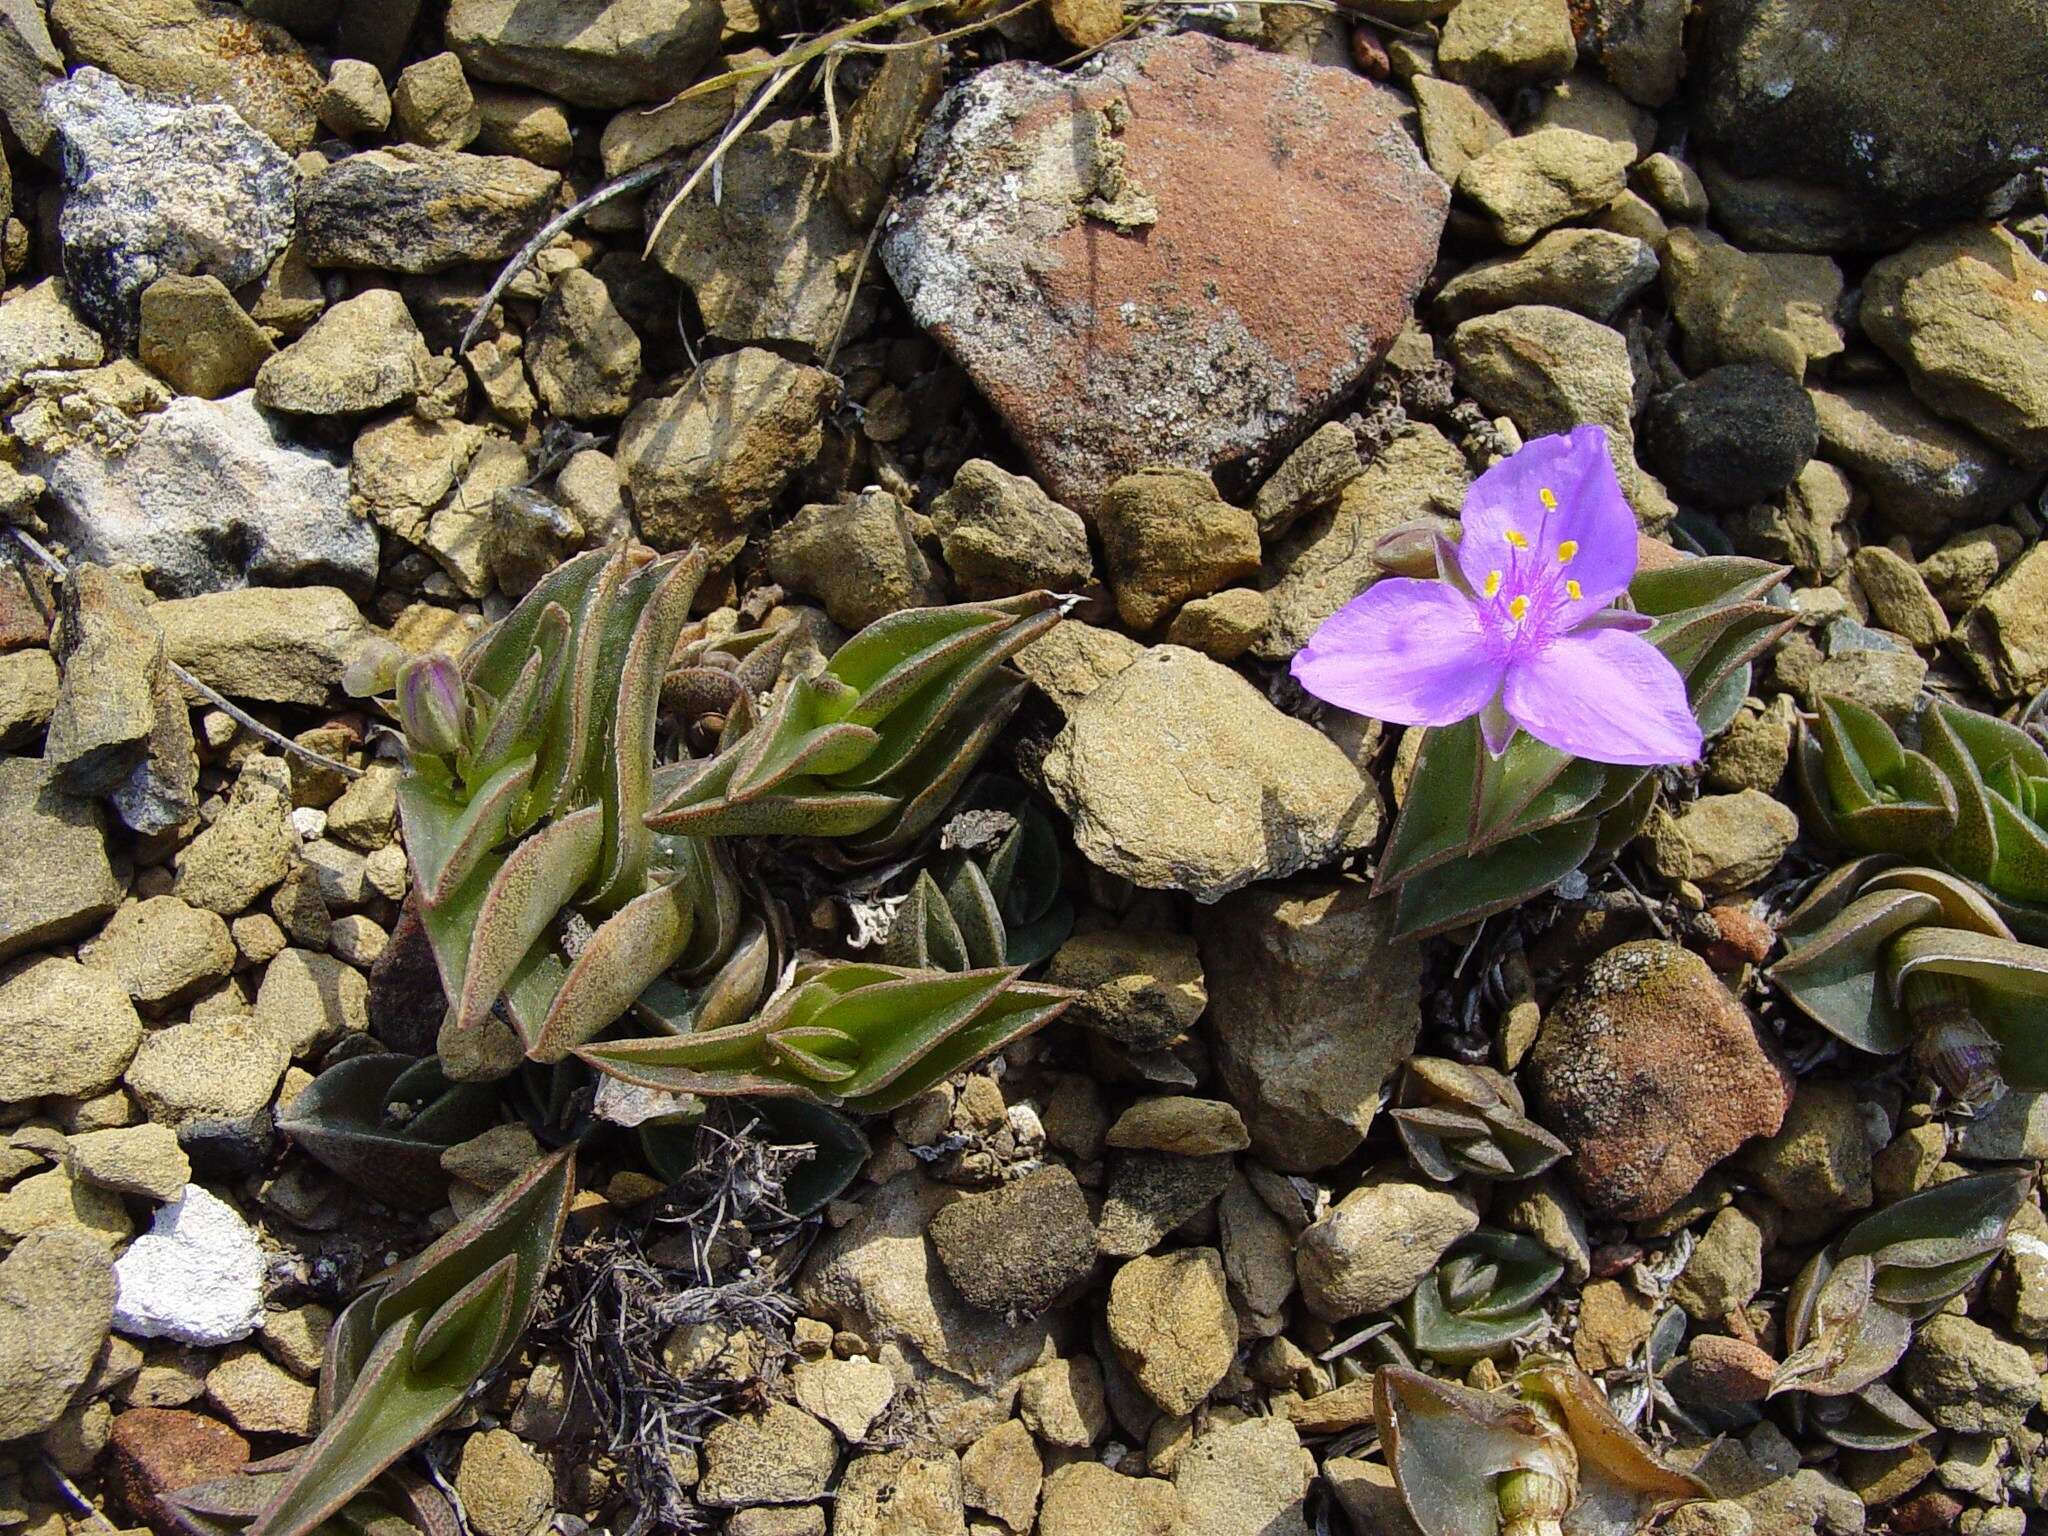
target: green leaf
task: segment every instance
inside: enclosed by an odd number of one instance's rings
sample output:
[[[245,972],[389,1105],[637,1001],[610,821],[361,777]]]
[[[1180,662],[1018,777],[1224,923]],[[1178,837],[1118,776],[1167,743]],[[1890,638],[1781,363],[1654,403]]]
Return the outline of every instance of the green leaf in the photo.
[[[1468,845],[1478,793],[1483,749],[1476,718],[1445,727],[1431,728],[1426,732],[1375,880],[1375,894],[1393,890],[1417,874],[1456,855]]]
[[[633,586],[647,588],[621,657],[609,723],[609,749],[602,758],[604,781],[596,790],[605,814],[603,851],[590,906],[610,912],[640,897],[645,890],[650,832],[643,820],[650,804],[656,720],[662,678],[708,563],[701,549],[686,554],[656,561],[636,578]],[[640,591],[628,589],[624,601],[640,598]]]
[[[481,1133],[499,1119],[497,1093],[482,1085],[449,1083],[434,1060],[391,1054],[370,1054],[346,1059],[326,1068],[278,1114],[278,1128],[328,1169],[388,1203],[412,1210],[432,1210],[446,1202],[447,1179],[439,1163],[444,1149]]]
[[[1502,1523],[1495,1478],[1512,1470],[1547,1470],[1555,1465],[1555,1455],[1544,1442],[1556,1434],[1528,1406],[1503,1394],[1482,1393],[1402,1367],[1383,1367],[1375,1376],[1375,1415],[1388,1466],[1414,1522],[1426,1536],[1498,1536]]]
[[[829,1104],[846,1103],[870,1113],[894,1105],[1058,1015],[1075,996],[1065,989],[1021,982],[1007,969],[952,974],[908,972],[886,965],[828,961],[798,971],[794,984],[761,1014],[743,1024],[678,1036],[595,1042],[577,1053],[592,1066],[626,1080],[673,1091],[712,1095],[801,1094]],[[829,1062],[831,1081],[822,1080],[806,1058]],[[829,1041],[833,1048],[820,1058],[819,1044]]]
[[[462,803],[431,787],[418,776],[409,776],[398,784],[397,799],[406,846],[422,905],[443,904],[505,835],[507,814],[524,791],[534,766],[532,758],[522,758],[506,765]]]
[[[1523,903],[1547,891],[1580,866],[1592,851],[1600,826],[1591,820],[1576,820],[1494,846],[1481,858],[1460,860],[1410,876],[1396,894],[1394,937],[1427,937]]]
[[[573,1185],[571,1155],[565,1151],[538,1164],[414,1259],[396,1269],[344,1313],[350,1342],[375,1337],[358,1364],[330,1345],[326,1367],[351,1376],[346,1394],[322,1391],[331,1408],[318,1438],[302,1453],[266,1508],[249,1528],[250,1536],[309,1536],[459,1408],[473,1386],[511,1352],[528,1322],[560,1231]]]
[[[466,1031],[480,1027],[519,967],[550,928],[556,916],[595,871],[602,847],[603,817],[600,807],[592,806],[553,823],[520,844],[493,876],[474,920],[460,992],[455,999],[455,1028]]]
[[[1937,916],[1941,907],[1935,897],[1917,891],[1892,889],[1862,895],[1765,973],[1800,1010],[1844,1042],[1873,1054],[1892,1054],[1907,1048],[1915,1030],[1886,978],[1886,956],[1897,937]]]
[[[623,1017],[643,991],[682,957],[689,943],[695,916],[690,892],[677,882],[656,887],[631,900],[599,926],[570,965],[528,1053],[539,1062],[555,1062]]]
[[[1846,1255],[1838,1263],[1826,1264],[1818,1257],[1808,1269],[1814,1279],[1802,1278],[1800,1311],[1791,1319],[1788,1342],[1794,1345],[1772,1380],[1771,1395],[1797,1390],[1820,1396],[1836,1396],[1862,1389],[1890,1371],[1904,1355],[1913,1335],[1909,1318],[1884,1303],[1876,1294],[1878,1266],[1868,1255]]]

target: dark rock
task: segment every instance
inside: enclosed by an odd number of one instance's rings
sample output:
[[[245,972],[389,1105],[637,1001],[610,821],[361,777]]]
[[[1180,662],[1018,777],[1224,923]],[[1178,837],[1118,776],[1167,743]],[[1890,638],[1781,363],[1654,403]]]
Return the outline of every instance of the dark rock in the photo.
[[[1228,1154],[1194,1157],[1132,1151],[1119,1157],[1112,1170],[1100,1220],[1099,1249],[1106,1256],[1122,1258],[1150,1252],[1173,1230],[1219,1198],[1230,1179],[1235,1160]]]
[[[928,1230],[948,1276],[969,1304],[994,1313],[1036,1313],[1051,1305],[1060,1294],[1092,1271],[1097,1249],[1097,1233],[1086,1202],[1070,1170],[1053,1164],[985,1193],[972,1194],[938,1212]]]
[[[1647,461],[1678,499],[1712,507],[1745,507],[1785,491],[1813,455],[1820,435],[1813,401],[1797,382],[1775,369],[1753,364],[1732,364],[1712,370],[1664,394],[1652,403],[1646,422]]]
[[[561,182],[561,174],[512,157],[475,155],[403,145],[351,155],[307,182],[300,202],[306,258],[314,266],[365,268],[419,274],[438,272],[465,262],[498,262],[511,255],[544,220]]]
[[[881,241],[881,256],[917,321],[946,345],[1005,419],[1056,498],[1086,515],[1110,480],[1148,464],[1215,472],[1229,494],[1271,465],[1377,364],[1409,315],[1414,295],[1433,261],[1449,195],[1400,126],[1406,96],[1355,76],[1187,32],[1110,45],[1078,76],[1015,62],[977,72],[941,102],[912,169],[909,195]]]
[[[2048,155],[2048,96],[2038,85],[2048,73],[2048,0],[1932,0],[1904,14],[1886,0],[1723,0],[1704,8],[1699,125],[1703,138],[1738,174],[1796,177],[1836,191],[1878,215],[1935,223],[1975,215],[1992,190]]]

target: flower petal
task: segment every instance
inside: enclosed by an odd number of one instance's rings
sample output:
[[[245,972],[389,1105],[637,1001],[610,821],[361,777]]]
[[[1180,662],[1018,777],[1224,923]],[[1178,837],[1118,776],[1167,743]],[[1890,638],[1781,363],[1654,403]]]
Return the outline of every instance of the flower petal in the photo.
[[[1592,761],[1630,765],[1682,764],[1698,760],[1704,743],[1687,698],[1683,680],[1671,662],[1648,641],[1618,629],[1598,628],[1561,635],[1545,646],[1514,659],[1504,682],[1504,707],[1521,727],[1548,745]]]
[[[1518,589],[1529,591],[1536,580],[1576,580],[1581,594],[1573,606],[1602,607],[1625,589],[1637,569],[1636,522],[1615,474],[1604,427],[1588,424],[1564,434],[1537,438],[1480,476],[1468,490],[1461,517],[1460,568],[1474,587],[1484,591],[1491,571],[1526,568]],[[1526,550],[1509,538],[1511,533],[1526,543]]]
[[[1323,623],[1290,664],[1293,675],[1309,693],[1358,714],[1406,725],[1446,725],[1472,716],[1500,687],[1504,663],[1488,644],[1474,604],[1445,583],[1407,578],[1384,578]]]

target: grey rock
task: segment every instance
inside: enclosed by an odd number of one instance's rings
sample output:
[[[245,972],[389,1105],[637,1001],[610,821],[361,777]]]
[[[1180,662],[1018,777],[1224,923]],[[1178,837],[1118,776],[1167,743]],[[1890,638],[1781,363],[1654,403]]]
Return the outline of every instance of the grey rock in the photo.
[[[65,276],[72,298],[102,332],[126,340],[136,333],[141,292],[154,280],[167,274],[211,274],[232,288],[259,279],[292,237],[296,173],[284,152],[225,105],[170,105],[144,97],[102,70],[87,68],[48,88],[44,105],[59,133],[66,192],[59,221]]]
[[[630,405],[641,374],[641,343],[637,334],[617,310],[603,281],[587,271],[573,268],[559,276],[527,337],[526,362],[542,404],[556,414],[576,421],[621,416]]]
[[[945,1271],[967,1302],[987,1312],[1035,1314],[1049,1306],[1063,1291],[1091,1272],[1096,1254],[1096,1228],[1080,1188],[1068,1169],[1053,1164],[986,1193],[971,1194],[938,1212],[930,1226],[931,1237]]]
[[[327,309],[311,327],[261,366],[254,381],[256,403],[272,411],[311,415],[361,414],[410,399],[419,388],[429,361],[425,343],[400,294],[392,289],[372,288]]]
[[[1155,647],[1080,700],[1040,765],[1044,785],[1074,823],[1076,842],[1090,862],[1147,888],[1183,890],[1209,903],[1254,880],[1282,878],[1374,840],[1383,814],[1377,794],[1336,745],[1313,728],[1279,713],[1243,677],[1197,653],[1174,646]]]
[[[1465,86],[1430,75],[1418,74],[1408,83],[1416,101],[1423,142],[1430,166],[1448,183],[1455,185],[1466,166],[1474,159],[1511,137],[1513,133],[1492,103],[1481,94]]]
[[[347,471],[333,457],[293,442],[279,419],[260,409],[250,391],[218,400],[181,397],[141,420],[125,451],[115,452],[86,434],[29,444],[28,463],[50,483],[51,521],[79,557],[103,564],[135,566],[162,597],[193,597],[249,584],[332,583],[367,594],[379,570],[377,533],[350,506]]]
[[[86,1383],[110,1329],[116,1292],[110,1256],[104,1244],[82,1232],[55,1229],[27,1236],[0,1263],[0,1441],[15,1441],[44,1432],[60,1419],[75,1392]]]
[[[84,1098],[102,1093],[118,1081],[142,1040],[142,1024],[120,981],[66,958],[51,955],[25,964],[0,981],[0,1100],[17,1103],[54,1095]]]
[[[1302,1445],[1295,1427],[1285,1417],[1267,1416],[1208,1428],[1182,1450],[1173,1467],[1173,1483],[1180,1499],[1186,1536],[1309,1536],[1305,1499],[1317,1472],[1315,1457]]]
[[[500,261],[511,255],[545,219],[561,183],[561,174],[513,157],[475,155],[404,145],[350,155],[308,181],[300,202],[306,258],[314,266],[366,268],[417,274],[435,273],[463,263]]]
[[[1417,943],[1392,939],[1389,904],[1370,902],[1366,887],[1346,884],[1246,891],[1196,915],[1220,1074],[1244,1116],[1255,1152],[1278,1168],[1307,1172],[1339,1162],[1359,1146],[1377,1109],[1381,1085],[1413,1048],[1421,1023],[1421,956]]]
[[[1128,1152],[1116,1158],[1103,1199],[1098,1241],[1099,1251],[1110,1257],[1129,1257],[1156,1249],[1168,1234],[1201,1213],[1219,1198],[1231,1178],[1232,1160],[1227,1154],[1193,1157],[1147,1152]]]
[[[67,301],[62,280],[52,277],[25,289],[17,290],[0,304],[0,396],[12,397],[22,387],[24,376],[34,371],[98,366],[105,353],[100,335],[78,318]]]
[[[1492,220],[1502,242],[1514,246],[1525,245],[1547,229],[1601,209],[1625,189],[1628,169],[1635,158],[1634,147],[1571,128],[1554,126],[1537,129],[1493,146],[1467,164],[1457,180],[1458,193],[1478,205]]]
[[[660,550],[701,544],[730,558],[749,528],[823,447],[823,414],[839,392],[839,380],[825,371],[792,363],[762,348],[743,348],[707,362],[675,394],[644,400],[625,418],[616,450],[643,538]]]
[[[1011,474],[986,460],[971,459],[962,464],[948,490],[933,500],[931,514],[946,564],[965,596],[974,599],[994,598],[1039,589],[1070,593],[1081,590],[1094,576],[1086,526],[1077,514],[1055,502],[1029,477]]]
[[[1648,108],[1662,107],[1674,97],[1686,66],[1685,26],[1690,7],[1689,0],[1591,0],[1580,44],[1582,53],[1589,52],[1605,76],[1632,100]]]
[[[1386,1310],[1407,1296],[1453,1244],[1478,1228],[1478,1210],[1470,1194],[1454,1186],[1438,1185],[1409,1177],[1404,1165],[1377,1168],[1324,1217],[1310,1226],[1297,1241],[1296,1263],[1303,1299],[1316,1316],[1333,1321]]]
[[[216,399],[248,386],[275,349],[269,337],[218,278],[208,275],[189,277],[174,275],[159,278],[142,292],[137,352],[142,362],[165,379],[178,393]]]
[[[49,21],[73,62],[95,65],[134,86],[168,96],[224,103],[242,120],[290,154],[309,148],[317,132],[316,105],[321,85],[320,70],[301,43],[282,27],[254,17],[252,9],[220,0],[52,0]]]
[[[912,1173],[878,1189],[850,1224],[824,1236],[807,1260],[794,1288],[808,1313],[852,1330],[902,1365],[897,1378],[914,1384],[911,1396],[929,1411],[947,1443],[967,1443],[1007,1416],[1017,1378],[1049,1350],[1049,1333],[1044,1323],[1018,1323],[969,1307],[945,1275],[925,1234],[932,1218],[949,1193]]]
[[[287,1045],[260,1021],[242,1015],[170,1025],[147,1036],[123,1078],[151,1120],[172,1127],[188,1148],[259,1136],[268,1131],[271,1101],[290,1059]]]
[[[844,320],[854,334],[865,324],[860,298],[848,314],[866,235],[850,221],[829,192],[828,130],[818,118],[786,119],[740,137],[720,163],[720,197],[715,201],[700,188],[671,212],[652,246],[653,261],[690,288],[710,334],[735,342],[789,343],[822,355]],[[647,203],[650,234],[691,169],[686,165],[655,188]]]
[[[1941,1428],[1969,1434],[2012,1434],[2040,1403],[2040,1380],[2023,1347],[2001,1338],[1989,1328],[1967,1318],[1942,1313],[1923,1324],[1898,1369],[1899,1388]]]
[[[1664,249],[1664,286],[1683,337],[1685,361],[1695,372],[1720,364],[1746,362],[1776,367],[1795,380],[1803,380],[1810,363],[1840,354],[1845,343],[1836,317],[1844,289],[1840,268],[1826,255],[1744,252],[1706,231],[1674,230]]]
[[[1443,286],[1433,308],[1446,324],[1454,325],[1477,314],[1520,304],[1543,304],[1569,309],[1603,322],[1610,321],[1638,294],[1658,279],[1658,254],[1647,242],[1606,230],[1573,228],[1549,231],[1521,252],[1476,263]]]
[[[1904,369],[1916,394],[1937,413],[1966,424],[2030,469],[2048,468],[2048,304],[2032,295],[2048,291],[2048,266],[2001,225],[1968,226],[1927,238],[1875,264],[1866,277],[1860,319],[1866,333]]]
[[[2006,457],[1975,436],[1932,415],[1905,389],[1895,386],[1847,386],[1811,389],[1819,430],[1819,451],[1826,459],[1848,471],[1870,496],[1875,513],[1887,526],[1917,539],[1941,535],[1954,528],[1995,518],[2030,491],[2040,475],[2017,469]]]
[[[768,567],[775,580],[794,591],[819,597],[833,623],[855,631],[899,609],[942,604],[946,596],[942,579],[932,568],[912,532],[908,509],[887,490],[869,488],[836,504],[811,504],[771,532],[765,544]]]
[[[663,100],[694,78],[718,48],[723,14],[716,0],[574,0],[539,7],[515,0],[452,0],[447,21],[448,44],[474,78],[537,89],[579,106],[610,107]]]
[[[1487,411],[1508,416],[1527,438],[1568,431],[1579,424],[1596,423],[1606,428],[1618,478],[1625,492],[1635,491],[1637,480],[1634,456],[1634,374],[1626,339],[1617,331],[1571,311],[1547,305],[1519,305],[1463,322],[1452,334],[1448,348],[1460,382]]]
[[[81,794],[103,795],[124,780],[143,756],[156,722],[155,694],[164,659],[163,639],[130,588],[103,568],[89,565],[77,568],[64,586],[53,647],[63,668],[63,680],[44,746],[44,759],[60,771],[68,787]]]
[[[1568,74],[1578,57],[1570,10],[1565,0],[1461,0],[1447,19],[1438,45],[1438,64],[1443,75],[1477,90],[1496,95]]]
[[[1229,1303],[1222,1257],[1211,1248],[1191,1248],[1156,1257],[1134,1257],[1124,1264],[1112,1279],[1107,1306],[1108,1331],[1120,1359],[1152,1400],[1167,1414],[1184,1415],[1192,1411],[1222,1379],[1233,1361],[1238,1341],[1237,1321]]]
[[[2048,683],[2048,546],[2037,544],[2006,570],[1957,626],[1956,647],[1984,686],[1997,697],[2011,699],[2027,697]]]
[[[65,58],[50,34],[44,6],[37,0],[0,0],[0,118],[29,155],[44,162],[54,160],[56,153],[55,130],[42,106],[43,88],[65,75]]]
[[[348,594],[330,586],[248,588],[158,603],[151,611],[165,634],[168,655],[212,687],[237,698],[310,704],[323,703],[370,630]]]
[[[1790,848],[1800,832],[1799,816],[1788,806],[1761,790],[1747,788],[1734,794],[1701,796],[1676,814],[1659,807],[1643,835],[1651,866],[1667,880],[1690,880],[1710,894],[1726,894],[1761,882]]]
[[[0,847],[35,851],[35,858],[0,859],[0,962],[27,950],[75,937],[112,913],[124,888],[110,864],[102,816],[94,801],[74,796],[57,783],[49,767],[34,758],[0,757]]]

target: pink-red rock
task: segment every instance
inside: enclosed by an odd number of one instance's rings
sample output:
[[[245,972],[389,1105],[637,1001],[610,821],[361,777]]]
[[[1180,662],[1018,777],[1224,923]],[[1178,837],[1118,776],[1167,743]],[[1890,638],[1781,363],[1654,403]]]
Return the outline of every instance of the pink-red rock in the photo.
[[[185,1410],[143,1407],[120,1414],[113,1422],[109,1445],[110,1482],[119,1499],[136,1519],[167,1535],[179,1530],[162,1501],[163,1496],[195,1484],[235,1472],[250,1459],[250,1446],[244,1437],[220,1421]]]
[[[995,406],[1058,499],[1086,513],[1109,481],[1145,465],[1173,465],[1215,474],[1227,495],[1240,492],[1375,367],[1401,327],[1435,256],[1449,195],[1399,124],[1408,98],[1355,74],[1188,33],[1111,45],[1080,75],[1014,62],[978,72],[942,101],[913,168],[910,194],[882,242],[882,258],[918,322],[945,344]]]
[[[1574,1155],[1565,1166],[1591,1214],[1630,1221],[1653,1218],[1693,1191],[1705,1173],[1752,1137],[1773,1135],[1782,1123],[1791,1098],[1792,1077],[1752,1016],[1698,956],[1671,942],[1648,940],[1622,944],[1597,958],[1553,1006],[1529,1058],[1534,1118],[1570,1145]]]

